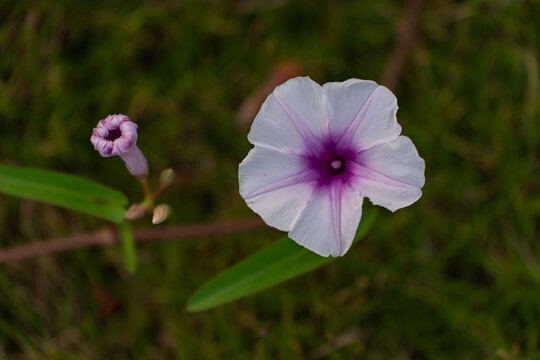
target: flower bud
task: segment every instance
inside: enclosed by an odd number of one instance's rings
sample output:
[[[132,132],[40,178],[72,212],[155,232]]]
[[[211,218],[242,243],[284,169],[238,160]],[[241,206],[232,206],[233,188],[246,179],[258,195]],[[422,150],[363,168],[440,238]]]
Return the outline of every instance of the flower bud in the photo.
[[[175,176],[173,169],[169,168],[167,168],[162,171],[159,178],[159,181],[162,186],[167,187],[171,185],[174,180]]]
[[[145,207],[139,204],[132,204],[127,211],[124,216],[125,219],[130,220],[135,220],[140,218],[144,216],[145,211]]]
[[[104,157],[108,157],[116,155],[120,156],[124,161],[129,172],[133,175],[139,177],[146,177],[148,170],[148,166],[147,161],[140,149],[136,146],[137,136],[137,125],[126,116],[121,114],[108,115],[105,119],[99,121],[91,136],[90,140],[96,150]]]
[[[155,207],[153,211],[152,223],[155,225],[159,224],[166,220],[169,216],[171,212],[171,207],[168,205],[164,204],[160,204]]]

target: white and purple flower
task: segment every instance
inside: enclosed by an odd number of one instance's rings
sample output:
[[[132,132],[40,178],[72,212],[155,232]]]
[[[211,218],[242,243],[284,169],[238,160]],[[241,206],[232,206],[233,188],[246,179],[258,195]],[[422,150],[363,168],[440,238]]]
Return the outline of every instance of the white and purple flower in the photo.
[[[240,193],[250,208],[260,215],[267,224],[289,233],[290,239],[322,256],[342,256],[350,248],[361,217],[363,197],[368,197],[373,204],[385,207],[392,211],[410,205],[420,198],[424,180],[425,163],[408,137],[400,136],[401,128],[396,119],[397,100],[390,90],[371,81],[353,79],[319,85],[307,77],[298,77],[278,86],[266,100],[254,121],[248,139],[254,146],[239,167]]]
[[[131,121],[128,116],[120,114],[108,115],[105,119],[99,121],[91,136],[90,140],[96,150],[104,157],[108,157],[116,155],[120,156],[124,161],[129,172],[133,175],[139,177],[145,177],[148,172],[148,166],[147,161],[140,149],[136,146],[137,136],[137,124]]]

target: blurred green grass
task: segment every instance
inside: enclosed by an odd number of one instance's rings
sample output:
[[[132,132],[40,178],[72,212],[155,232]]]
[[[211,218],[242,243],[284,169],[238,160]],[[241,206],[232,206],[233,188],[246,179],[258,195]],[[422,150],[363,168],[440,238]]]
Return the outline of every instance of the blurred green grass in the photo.
[[[118,248],[82,250],[67,254],[0,266],[0,359],[308,359],[321,354],[321,347],[335,344],[342,334],[355,333],[353,341],[329,353],[327,359],[533,359],[540,355],[539,170],[539,55],[540,5],[537,1],[481,0],[468,1],[426,0],[419,22],[419,34],[396,91],[400,107],[397,118],[427,163],[424,196],[415,204],[394,214],[382,213],[370,234],[342,259],[318,271],[252,297],[207,312],[190,314],[182,310],[191,291],[225,268],[279,237],[279,231],[265,230],[231,236],[140,245],[140,265],[136,277],[126,274]],[[154,175],[167,166],[175,168],[180,178],[164,199],[175,209],[170,223],[185,223],[251,216],[237,190],[237,166],[250,148],[245,131],[236,125],[235,118],[239,104],[263,82],[275,63],[284,59],[298,62],[316,82],[341,81],[351,77],[379,79],[390,50],[403,3],[389,0],[341,1],[229,1],[137,2],[101,1],[82,3],[0,1],[0,162],[43,167],[85,176],[123,190],[134,201],[140,197],[136,182],[126,172],[120,159],[100,159],[88,140],[96,121],[111,113],[126,113],[139,124],[139,142]],[[45,205],[0,196],[1,247],[98,228],[102,221]]]

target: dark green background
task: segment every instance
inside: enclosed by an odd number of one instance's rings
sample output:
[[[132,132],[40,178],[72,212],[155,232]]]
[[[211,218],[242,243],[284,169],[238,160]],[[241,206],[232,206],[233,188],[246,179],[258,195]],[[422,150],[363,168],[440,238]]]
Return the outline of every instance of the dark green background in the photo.
[[[0,359],[311,359],[330,349],[329,359],[540,359],[539,137],[540,91],[539,65],[540,5],[539,1],[485,0],[468,1],[426,0],[419,21],[418,36],[395,92],[400,106],[398,117],[404,134],[412,138],[426,163],[424,195],[417,203],[394,214],[382,210],[372,232],[343,257],[322,269],[265,292],[207,312],[190,314],[183,311],[188,295],[209,278],[281,236],[278,231],[265,229],[247,234],[140,245],[139,270],[135,277],[125,273],[119,248],[98,248],[0,266]],[[111,113],[126,113],[139,124],[139,145],[148,158],[153,177],[167,165],[176,169],[179,178],[162,199],[174,207],[170,225],[241,218],[253,216],[238,194],[237,166],[250,148],[245,130],[236,124],[236,111],[243,100],[262,84],[277,61],[293,60],[318,83],[352,78],[379,79],[390,51],[403,2],[387,0],[335,1],[209,1],[147,2],[5,1],[0,1],[0,162],[49,168],[88,177],[124,191],[135,202],[141,193],[119,158],[101,159],[88,141],[96,122]],[[46,205],[0,196],[0,246],[4,247],[101,228],[103,221]],[[344,347],[330,350],[344,334],[352,336]],[[148,218],[138,226],[150,226]]]

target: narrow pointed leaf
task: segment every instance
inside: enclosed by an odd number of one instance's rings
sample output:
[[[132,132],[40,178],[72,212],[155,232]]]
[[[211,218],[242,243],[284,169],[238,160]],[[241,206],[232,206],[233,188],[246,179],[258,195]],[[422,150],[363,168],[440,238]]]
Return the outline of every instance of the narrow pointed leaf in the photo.
[[[132,273],[135,273],[137,265],[137,261],[136,246],[134,239],[133,234],[130,223],[126,219],[124,221],[117,225],[117,229],[120,240],[123,255],[127,270]]]
[[[189,299],[186,307],[187,311],[199,311],[212,308],[270,287],[315,269],[335,259],[331,257],[322,257],[302,247],[286,236],[247,258],[230,268],[199,288]],[[376,216],[376,209],[365,211],[356,235],[356,239],[363,237],[374,223]]]
[[[68,174],[46,170],[4,165],[0,165],[0,193],[18,197],[36,200],[87,213],[118,223],[122,221],[128,201],[126,197],[118,191],[89,180]]]

